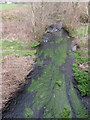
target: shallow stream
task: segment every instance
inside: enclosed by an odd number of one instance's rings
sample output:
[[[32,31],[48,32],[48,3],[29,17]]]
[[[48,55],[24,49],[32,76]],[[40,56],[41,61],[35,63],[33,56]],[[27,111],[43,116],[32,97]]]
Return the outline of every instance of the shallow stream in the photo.
[[[77,89],[75,87],[75,83],[73,78],[73,74],[72,67],[75,60],[74,59],[73,54],[71,57],[70,52],[71,51],[72,53],[72,41],[65,30],[58,25],[57,25],[50,27],[47,31],[47,33],[43,35],[42,41],[43,41],[40,47],[37,52],[36,64],[33,71],[29,74],[28,73],[27,78],[29,82],[27,86],[26,84],[24,91],[18,96],[17,97],[10,106],[8,111],[3,112],[3,118],[73,118],[87,118],[88,116],[89,104],[87,98],[81,98],[79,93]]]

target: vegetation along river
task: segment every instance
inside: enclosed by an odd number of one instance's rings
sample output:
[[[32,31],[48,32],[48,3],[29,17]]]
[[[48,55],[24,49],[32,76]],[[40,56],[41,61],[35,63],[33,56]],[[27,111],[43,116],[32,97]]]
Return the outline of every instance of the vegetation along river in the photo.
[[[68,35],[68,33],[62,28],[60,24],[52,26],[48,28],[47,33],[43,35],[42,42],[37,52],[36,64],[35,65],[34,70],[27,75],[27,78],[29,82],[28,84],[19,96],[13,101],[8,110],[3,113],[3,118],[73,118],[87,118],[88,116],[88,100],[81,98],[78,92],[75,88],[73,83],[75,83],[74,81],[72,67],[75,60],[74,59],[73,54],[72,56],[68,53],[73,50],[72,49],[72,41]]]

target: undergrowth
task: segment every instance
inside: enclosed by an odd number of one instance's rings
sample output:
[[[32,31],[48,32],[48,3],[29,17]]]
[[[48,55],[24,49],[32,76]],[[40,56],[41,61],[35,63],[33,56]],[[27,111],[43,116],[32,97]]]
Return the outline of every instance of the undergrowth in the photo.
[[[2,56],[9,55],[10,54],[14,54],[12,53],[16,54],[19,54],[23,56],[31,56],[35,54],[36,52],[36,50],[14,50],[12,51],[4,51],[2,52]]]
[[[2,46],[1,44],[0,46],[3,51],[1,51],[2,55],[3,56],[11,54],[15,53],[13,54],[19,54],[23,56],[31,56],[35,54],[36,52],[36,50],[34,50],[30,49],[29,45],[30,46],[29,44],[25,45],[27,44],[22,44],[17,41],[13,40],[15,41],[5,40],[3,40],[2,42]],[[40,44],[36,42],[35,42],[31,44],[31,47],[35,47]]]
[[[81,57],[82,53],[81,51],[73,51],[75,52],[75,56],[76,62],[77,63],[73,64],[73,68],[74,76],[75,79],[78,83],[78,88],[81,93],[81,96],[90,95],[89,85],[90,83],[88,77],[88,73],[83,70],[79,70],[78,64],[82,64],[86,61],[88,61],[88,58]]]
[[[73,68],[74,76],[75,79],[78,83],[78,89],[80,90],[81,94],[81,96],[90,95],[89,85],[90,83],[88,77],[88,73],[82,70],[79,70],[78,65],[77,64],[73,64]]]
[[[3,41],[2,42],[2,50],[7,49],[19,49],[17,50],[21,49],[19,50],[25,49],[29,46],[27,45],[22,44],[17,41],[13,41],[5,40]]]
[[[36,47],[40,45],[41,44],[37,42],[33,42],[30,46],[32,47]]]
[[[80,64],[82,64],[86,61],[88,61],[88,56],[84,57],[82,57],[83,53],[80,51],[76,51],[78,50],[74,51],[75,55],[74,55],[77,63]]]
[[[85,37],[87,33],[87,26],[84,26],[80,27],[76,30],[73,31],[72,34],[73,37],[78,36]]]
[[[74,77],[78,84],[79,85],[77,85],[80,92],[81,92],[81,96],[83,96],[90,95],[89,85],[90,83],[88,77],[88,73],[85,71],[88,70],[88,66],[86,69],[86,66],[83,64],[87,64],[89,60],[88,58],[87,45],[86,47],[84,43],[88,40],[86,40],[87,38],[87,34],[89,30],[89,29],[86,28],[89,26],[83,26],[79,27],[76,31],[75,29],[72,33],[73,38],[74,37],[78,37],[77,38],[82,40],[80,42],[82,43],[77,43],[81,45],[79,46],[81,46],[79,50],[75,50],[74,53],[75,53],[74,56],[76,60],[76,62],[77,63],[73,64],[73,67]],[[83,68],[81,67],[79,66],[83,66]]]

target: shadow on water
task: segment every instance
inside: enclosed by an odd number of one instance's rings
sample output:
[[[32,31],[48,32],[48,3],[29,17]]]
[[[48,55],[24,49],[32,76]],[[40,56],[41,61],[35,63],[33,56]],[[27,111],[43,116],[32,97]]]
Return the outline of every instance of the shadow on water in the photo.
[[[82,103],[82,101],[74,88],[73,83],[73,75],[72,66],[74,61],[75,61],[73,56],[69,55],[69,52],[72,51],[72,41],[68,35],[68,33],[62,28],[60,24],[52,26],[51,27],[47,29],[47,33],[43,35],[42,41],[42,45],[40,47],[37,51],[36,64],[33,71],[28,74],[27,77],[28,81],[29,81],[28,85],[26,85],[24,90],[22,92],[11,104],[8,111],[3,112],[3,118],[73,118],[87,118],[88,116],[87,107],[88,103],[87,105]]]

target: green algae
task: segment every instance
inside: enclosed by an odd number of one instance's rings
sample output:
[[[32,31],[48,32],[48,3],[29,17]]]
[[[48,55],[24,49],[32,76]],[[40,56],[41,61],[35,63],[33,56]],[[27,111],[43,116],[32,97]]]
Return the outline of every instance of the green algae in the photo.
[[[72,104],[77,118],[88,118],[88,113],[86,109],[77,95],[72,83],[71,81],[71,88],[69,92]]]
[[[41,66],[43,65],[43,59],[41,62],[39,57],[36,58],[36,59],[36,63]]]
[[[52,58],[54,54],[53,53],[53,49],[49,48],[51,49],[46,49],[44,52],[44,57],[45,59],[48,55],[51,59]]]
[[[66,41],[71,39],[68,37],[62,37],[61,39],[61,37],[57,39],[49,42],[52,44],[59,43],[62,41]]]
[[[60,43],[62,41],[66,41],[71,39],[68,37],[63,37],[61,38],[57,38],[59,39],[55,40],[55,43]]]
[[[69,56],[72,56],[73,54],[71,50],[69,50]]]
[[[44,50],[39,49],[41,50],[39,50],[38,48],[37,53],[37,57],[38,57],[42,54]]]
[[[42,107],[46,106],[44,107],[46,108],[44,114],[45,118],[49,118],[47,117],[53,118],[51,117],[58,118],[62,117],[58,114],[64,109],[64,106],[67,106],[69,110],[70,109],[71,109],[69,104],[68,101],[66,94],[65,79],[64,74],[61,74],[59,71],[59,69],[55,69],[55,66],[51,66],[53,65],[51,63],[49,66],[44,69],[42,76],[38,77],[38,80],[36,80],[32,79],[32,83],[30,87],[29,86],[28,91],[32,92],[36,92],[36,94],[33,101],[33,110],[38,109],[39,111]],[[59,78],[61,82],[62,82],[61,87],[56,86],[56,82],[57,82]],[[71,118],[71,113],[70,116]]]
[[[66,95],[66,91],[65,80],[64,74],[59,74],[58,78],[62,81],[62,83],[61,87],[56,86],[55,88],[51,99],[46,107],[45,112],[44,110],[44,114],[45,118],[61,118],[63,117],[59,114],[62,113],[65,106],[67,106],[67,109],[71,111],[70,104],[69,106],[68,100]],[[72,116],[72,113],[70,112],[69,118],[73,117]]]
[[[64,40],[62,39],[64,38],[59,38],[57,39],[49,42],[52,44],[59,43]]]
[[[61,81],[57,81],[56,83],[60,88],[61,84]]]
[[[65,64],[65,59],[67,56],[67,52],[66,54],[67,50],[67,44],[63,44],[61,45],[60,45],[56,48],[54,52],[54,57],[53,55],[52,60],[56,65],[61,66],[64,62]]]
[[[51,58],[52,62],[56,64],[57,66],[61,66],[64,62],[65,64],[65,59],[67,56],[67,52],[66,54],[67,50],[67,44],[64,44],[60,45],[56,48],[54,49],[50,48],[52,49],[47,49],[43,51],[44,57],[45,59],[47,56]]]
[[[50,116],[50,118],[52,117],[56,118],[54,117],[60,117],[60,112],[62,112],[62,109],[63,111],[65,105],[69,108],[67,109],[71,109],[69,104],[68,101],[66,94],[65,79],[63,74],[59,72],[59,66],[63,64],[65,61],[66,56],[67,58],[66,50],[67,52],[67,44],[61,44],[63,45],[59,45],[57,48],[53,49],[48,49],[44,50],[39,54],[39,50],[38,53],[37,65],[38,64],[40,64],[41,60],[40,62],[39,55],[41,54],[43,53],[44,59],[47,57],[50,57],[51,59],[51,63],[46,67],[45,67],[41,76],[40,77],[39,75],[37,80],[32,79],[32,83],[28,89],[28,91],[32,93],[33,92],[37,94],[34,96],[33,105],[33,112],[36,109],[40,110],[43,106],[44,107],[46,108],[44,114],[44,115],[46,118]],[[60,85],[58,87],[57,83]],[[48,115],[46,111],[48,110]],[[54,64],[56,65],[53,65]],[[59,84],[58,82],[59,81]],[[70,115],[71,117],[71,114]]]
[[[43,107],[43,106],[47,104],[52,94],[52,91],[56,81],[57,79],[58,81],[57,77],[58,79],[59,72],[58,71],[60,70],[56,69],[55,70],[55,66],[52,66],[51,64],[43,70],[43,72],[42,76],[38,77],[38,80],[37,81],[35,80],[34,79],[31,85],[28,89],[30,92],[37,92],[34,99],[33,104],[34,102],[34,107],[35,109],[35,105],[37,109],[39,109]]]
[[[27,108],[29,107],[25,108],[24,114],[26,118],[28,118],[33,115],[33,111],[29,108]]]
[[[36,76],[38,77],[37,80],[36,80],[32,78],[32,82],[28,90],[31,93],[35,93],[35,95],[33,101],[33,106],[32,110],[35,112],[36,109],[39,110],[42,108],[44,108],[44,118],[72,118],[72,113],[70,105],[68,101],[68,99],[66,93],[66,89],[65,78],[64,74],[60,73],[59,68],[64,62],[65,64],[65,60],[67,56],[67,43],[66,45],[65,43],[60,45],[60,43],[57,47],[53,48],[50,48],[42,50],[38,50],[37,53],[37,64],[41,65],[42,66],[46,57],[50,57],[51,58],[51,62],[46,66],[44,68],[41,76]],[[72,85],[71,84],[71,88],[69,92],[72,104],[77,117],[78,118],[82,118],[87,117],[87,112],[85,108],[78,97],[77,96],[74,89]],[[39,58],[42,53],[44,58],[41,62],[40,58]],[[57,41],[55,42],[58,43],[64,40],[65,39],[61,39]],[[28,117],[30,117],[33,115],[31,114],[32,115]],[[66,37],[65,40],[67,40]],[[25,112],[28,113],[28,112],[29,111]]]
[[[60,114],[61,117],[63,118],[67,118],[68,119],[70,115],[71,111],[70,109],[69,109],[65,106],[63,110]]]

